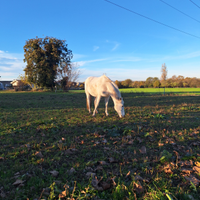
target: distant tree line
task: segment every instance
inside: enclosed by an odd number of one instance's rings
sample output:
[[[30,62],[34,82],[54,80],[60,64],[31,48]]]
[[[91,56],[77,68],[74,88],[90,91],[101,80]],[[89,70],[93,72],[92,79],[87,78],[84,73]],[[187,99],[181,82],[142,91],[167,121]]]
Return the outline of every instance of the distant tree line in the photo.
[[[168,88],[185,87],[200,88],[200,79],[194,77],[194,78],[187,77],[185,78],[182,76],[175,76],[175,75],[170,78],[166,79],[166,80],[161,82],[157,77],[149,77],[145,80],[147,81],[132,81],[131,79],[127,79],[123,81],[120,81],[116,80],[115,83],[119,88],[160,88],[164,87]]]
[[[200,79],[195,77],[193,78],[188,77],[184,78],[184,77],[180,75],[178,76],[175,75],[170,78],[167,78],[167,68],[165,64],[163,64],[161,70],[161,76],[160,80],[158,77],[149,77],[145,80],[147,81],[132,81],[131,79],[127,79],[123,81],[120,81],[116,80],[115,83],[119,88],[160,88],[164,87],[168,88],[185,87],[200,88]]]

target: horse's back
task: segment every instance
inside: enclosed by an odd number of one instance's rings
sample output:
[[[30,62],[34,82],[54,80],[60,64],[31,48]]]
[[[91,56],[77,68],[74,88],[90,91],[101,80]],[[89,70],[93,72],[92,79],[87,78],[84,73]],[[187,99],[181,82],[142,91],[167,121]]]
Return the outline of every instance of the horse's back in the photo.
[[[88,77],[85,82],[85,92],[90,94],[95,97],[99,95],[103,96],[107,96],[108,95],[104,95],[107,91],[107,87],[106,83],[112,81],[106,76],[104,75],[100,77]]]

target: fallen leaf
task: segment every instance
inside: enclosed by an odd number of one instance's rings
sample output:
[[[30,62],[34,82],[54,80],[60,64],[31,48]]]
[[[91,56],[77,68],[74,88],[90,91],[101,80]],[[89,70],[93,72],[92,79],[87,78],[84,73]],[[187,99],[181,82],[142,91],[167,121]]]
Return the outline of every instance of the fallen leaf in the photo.
[[[26,147],[29,148],[31,147],[30,144],[25,144]]]
[[[58,180],[53,181],[57,184],[61,184],[62,182]]]
[[[196,186],[198,186],[200,182],[200,180],[193,176],[189,176],[188,178],[188,176],[184,176],[185,179],[190,182],[190,181]]]
[[[200,167],[194,166],[193,168],[193,172],[194,170],[195,172],[200,173]]]
[[[134,188],[137,193],[143,193],[144,190],[142,186],[138,180],[138,184],[134,182]]]
[[[16,176],[20,175],[20,173],[18,172],[13,175]]]
[[[112,178],[109,179],[111,180],[113,185],[116,186],[117,185],[114,179],[116,178],[116,176]]]
[[[166,168],[165,170],[164,168],[164,172],[168,174],[173,174],[173,173],[170,168]]]
[[[197,142],[193,142],[192,144],[191,142],[191,145],[196,146],[198,146],[198,143]]]
[[[85,170],[88,171],[93,172],[94,170],[90,167],[86,167]]]
[[[200,162],[196,161],[195,164],[197,167],[200,167]]]
[[[188,195],[189,199],[191,200],[195,200],[193,196],[192,195]]]
[[[98,161],[99,164],[103,165],[107,165],[108,164],[104,161]]]
[[[107,143],[107,140],[105,139],[101,142],[103,143]]]
[[[88,172],[87,171],[86,176],[88,179],[92,177],[93,179],[96,175],[97,174],[92,172]]]
[[[69,171],[69,174],[71,174],[77,171],[72,167]]]
[[[54,171],[50,171],[51,175],[55,177],[60,173],[58,171],[52,170]]]
[[[15,186],[25,183],[23,182],[26,182],[19,179],[15,181],[12,185],[16,185]]]
[[[101,143],[98,141],[95,142],[96,145]]]
[[[99,170],[103,170],[103,167],[99,165],[100,166],[96,166],[98,167],[94,170],[95,172]]]
[[[68,155],[74,154],[72,153],[74,152],[70,149],[68,149],[63,152]]]
[[[189,174],[193,171],[190,169],[183,168],[179,170],[182,172],[188,174]]]
[[[79,151],[77,149],[73,148],[71,148],[71,151],[74,152]]]
[[[125,179],[129,177],[130,177],[130,170],[126,175]]]
[[[6,196],[6,195],[3,190],[0,190],[0,197],[5,198]]]
[[[139,142],[140,144],[143,140],[141,138],[137,137],[137,139]]]
[[[103,188],[98,185],[100,181],[96,178],[98,177],[96,177],[92,179],[91,184],[95,189],[99,191],[103,191]]]
[[[104,181],[100,182],[100,184],[104,191],[105,190],[106,190],[110,188],[112,186],[110,184]]]
[[[160,147],[165,145],[162,143],[158,143],[159,148]]]
[[[0,157],[0,160],[4,160],[4,157]]]
[[[189,167],[193,166],[193,161],[192,160],[188,161],[187,160],[185,161],[180,161],[180,166],[185,166]]]
[[[131,145],[132,143],[133,145],[134,140],[130,140],[127,144]]]
[[[135,158],[131,161],[136,162],[137,162],[137,159]]]
[[[84,140],[81,140],[82,141],[78,143],[80,144],[84,144]]]
[[[104,135],[99,135],[100,138],[104,138],[106,136]]]
[[[111,158],[108,158],[110,163],[116,163],[117,162],[113,157],[109,157]]]
[[[146,154],[146,148],[147,147],[143,146],[139,149],[140,153],[145,154]]]
[[[36,156],[40,158],[43,158],[43,156],[41,152],[36,152],[35,155]]]
[[[143,178],[141,176],[137,175],[135,177],[136,182],[138,180],[144,181],[143,180]]]
[[[59,198],[63,198],[66,197],[67,194],[66,191],[63,191],[63,192],[59,194]]]

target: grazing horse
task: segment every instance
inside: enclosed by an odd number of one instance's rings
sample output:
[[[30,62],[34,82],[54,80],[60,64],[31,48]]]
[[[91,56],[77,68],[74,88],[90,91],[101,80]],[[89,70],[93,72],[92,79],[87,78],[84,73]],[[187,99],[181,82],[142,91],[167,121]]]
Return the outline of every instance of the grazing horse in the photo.
[[[114,103],[114,107],[118,114],[120,118],[125,116],[124,106],[124,102],[120,92],[116,84],[112,81],[105,75],[104,75],[100,77],[88,77],[85,82],[85,91],[86,95],[87,107],[89,111],[89,113],[91,113],[90,106],[91,101],[91,97],[92,95],[95,99],[94,100],[94,107],[93,116],[95,116],[95,113],[98,113],[97,108],[99,104],[101,97],[105,97],[105,112],[108,117],[108,113],[107,108],[110,95]]]

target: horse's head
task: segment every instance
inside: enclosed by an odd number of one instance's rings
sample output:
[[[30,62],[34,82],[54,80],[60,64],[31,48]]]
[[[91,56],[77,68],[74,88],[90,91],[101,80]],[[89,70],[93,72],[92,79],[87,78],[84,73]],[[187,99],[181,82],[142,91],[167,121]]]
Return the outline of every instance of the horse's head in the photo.
[[[120,118],[124,117],[125,115],[124,106],[124,102],[122,98],[117,98],[119,99],[116,99],[114,107],[118,114]]]

